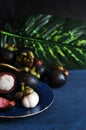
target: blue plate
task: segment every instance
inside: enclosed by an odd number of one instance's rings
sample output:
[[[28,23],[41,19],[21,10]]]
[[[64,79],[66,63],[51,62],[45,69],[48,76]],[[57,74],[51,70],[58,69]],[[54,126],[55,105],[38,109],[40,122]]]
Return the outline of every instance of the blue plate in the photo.
[[[39,95],[40,100],[37,106],[33,108],[28,109],[26,108],[21,107],[23,106],[17,105],[13,108],[5,111],[0,111],[0,117],[3,118],[21,118],[34,115],[44,111],[45,110],[50,107],[53,102],[53,98],[54,98],[53,94],[49,86],[46,84],[42,82],[39,82],[39,84],[36,91]]]

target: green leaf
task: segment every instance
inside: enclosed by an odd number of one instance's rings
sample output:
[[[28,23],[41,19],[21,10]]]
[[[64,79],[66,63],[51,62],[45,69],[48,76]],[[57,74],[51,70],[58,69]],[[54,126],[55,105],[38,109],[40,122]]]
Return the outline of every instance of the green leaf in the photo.
[[[55,16],[49,15],[39,15],[35,16],[27,17],[20,18],[22,17],[16,18],[16,19],[5,24],[4,28],[0,31],[1,35],[0,40],[1,38],[1,42],[0,44],[2,48],[4,44],[4,43],[8,43],[10,46],[13,42],[18,48],[23,48],[24,46],[31,47],[34,51],[36,55],[37,58],[41,59],[49,66],[62,65],[68,69],[86,69],[86,24],[79,21],[67,18],[59,18]]]

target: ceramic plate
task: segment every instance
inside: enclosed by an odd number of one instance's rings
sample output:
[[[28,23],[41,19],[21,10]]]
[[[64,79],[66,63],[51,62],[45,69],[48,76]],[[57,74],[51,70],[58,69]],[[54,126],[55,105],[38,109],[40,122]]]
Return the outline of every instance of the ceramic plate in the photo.
[[[0,117],[3,118],[21,118],[34,115],[44,111],[45,110],[50,107],[53,102],[53,97],[54,97],[51,89],[48,85],[42,82],[40,82],[38,86],[37,90],[36,90],[39,95],[40,99],[39,103],[36,107],[28,109],[27,108],[23,108],[22,106],[17,105],[13,108],[5,111],[0,111]]]

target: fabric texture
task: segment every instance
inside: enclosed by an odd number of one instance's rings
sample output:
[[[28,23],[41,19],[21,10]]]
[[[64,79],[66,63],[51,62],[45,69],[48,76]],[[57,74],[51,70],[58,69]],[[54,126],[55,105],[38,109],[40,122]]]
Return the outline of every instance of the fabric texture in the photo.
[[[69,72],[69,77],[67,83],[62,87],[56,89],[52,89],[52,90],[54,94],[54,101],[51,107],[48,108],[48,109],[41,113],[30,117],[25,118],[13,119],[0,119],[0,129],[5,130],[11,130],[9,129],[16,130],[36,130],[86,130],[86,81],[86,70],[74,70]]]

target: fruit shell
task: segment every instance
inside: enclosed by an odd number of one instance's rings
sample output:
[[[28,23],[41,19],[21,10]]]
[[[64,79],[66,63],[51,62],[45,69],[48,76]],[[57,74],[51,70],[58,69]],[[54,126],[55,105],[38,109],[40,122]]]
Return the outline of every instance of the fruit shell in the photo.
[[[44,79],[46,76],[47,71],[47,67],[45,63],[41,60],[37,59],[35,59],[35,61],[34,65],[36,69],[36,72],[40,74],[40,80]]]
[[[47,80],[49,85],[54,88],[57,88],[64,85],[65,84],[67,80],[67,76],[63,74],[61,70],[53,69],[48,72]]]
[[[14,86],[9,90],[0,90],[1,95],[2,94],[6,94],[10,93],[15,90],[17,82],[16,76],[14,74],[10,72],[1,72],[0,75],[0,77],[6,74],[9,75],[11,75],[14,79]]]
[[[16,103],[13,101],[11,101],[3,97],[0,97],[0,110],[5,110],[9,108],[14,107]]]
[[[11,51],[7,49],[3,48],[0,50],[0,62],[11,64],[13,64],[15,60],[16,54],[16,52],[15,51]]]
[[[21,86],[23,82],[24,86],[28,86],[34,89],[36,89],[38,85],[39,81],[37,77],[33,75],[28,73],[28,72],[23,71],[19,73],[18,78],[18,85]]]

